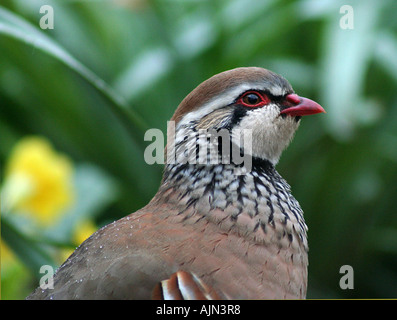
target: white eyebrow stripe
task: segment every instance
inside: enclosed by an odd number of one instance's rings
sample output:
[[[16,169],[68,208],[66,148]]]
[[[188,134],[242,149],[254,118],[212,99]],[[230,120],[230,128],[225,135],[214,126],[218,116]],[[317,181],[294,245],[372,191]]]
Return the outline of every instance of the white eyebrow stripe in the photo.
[[[195,110],[185,114],[179,122],[177,127],[190,123],[191,121],[198,120],[215,110],[223,106],[225,106],[233,102],[241,93],[253,88],[248,84],[243,84],[228,90],[224,92],[216,98],[209,101],[200,107]]]
[[[244,92],[250,90],[264,90],[264,88],[257,83],[245,83],[227,90],[221,94],[216,98],[211,100],[195,110],[185,114],[179,122],[177,128],[181,126],[189,123],[192,121],[201,119],[201,118],[219,108],[228,105],[234,101]],[[272,95],[276,96],[280,96],[286,93],[285,89],[277,86],[269,90]]]
[[[283,96],[287,93],[286,90],[278,86],[277,87],[273,87],[268,91],[274,96]]]

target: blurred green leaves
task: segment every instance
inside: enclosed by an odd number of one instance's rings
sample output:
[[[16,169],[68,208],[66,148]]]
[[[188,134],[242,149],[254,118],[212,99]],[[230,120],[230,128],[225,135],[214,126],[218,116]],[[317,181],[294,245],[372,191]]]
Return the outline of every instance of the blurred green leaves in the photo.
[[[323,90],[322,94],[325,104],[331,107],[327,123],[333,135],[340,139],[350,139],[358,122],[370,122],[375,121],[379,112],[376,105],[366,98],[362,99],[364,81],[370,59],[372,58],[376,34],[375,30],[381,11],[382,2],[376,2],[362,1],[354,6],[355,17],[354,24],[354,29],[350,29],[335,28],[335,23],[338,19],[330,19],[325,32],[324,37],[325,44],[323,48]],[[357,102],[351,105],[353,101]]]
[[[40,50],[56,59],[78,74],[95,88],[109,101],[109,105],[113,107],[116,114],[120,115],[121,120],[125,118],[128,120],[128,127],[139,145],[141,142],[141,136],[147,127],[142,119],[127,107],[126,103],[122,97],[114,92],[105,82],[94,73],[83,65],[49,37],[32,25],[15,15],[5,9],[0,8],[0,33],[7,37],[10,37],[22,42],[36,49]]]
[[[166,130],[166,123],[180,102],[196,85],[217,72],[240,66],[261,65],[285,76],[299,94],[318,101],[327,111],[326,115],[304,119],[294,141],[282,157],[278,169],[292,187],[293,193],[302,205],[309,228],[309,297],[356,298],[397,297],[397,217],[396,213],[397,147],[397,10],[393,1],[257,0],[215,0],[199,1],[165,0],[113,0],[91,1],[33,0],[3,0],[0,9],[0,155],[2,168],[13,146],[24,136],[32,134],[46,136],[57,149],[69,155],[76,165],[75,180],[77,202],[57,225],[39,235],[30,234],[23,228],[24,223],[2,213],[2,235],[31,268],[52,258],[53,249],[70,245],[70,232],[82,217],[93,218],[99,227],[144,206],[156,192],[161,178],[161,168],[147,165],[143,157],[144,143],[143,134],[147,127]],[[355,290],[339,289],[339,267],[350,264],[355,270]],[[55,29],[41,31],[39,8],[44,4],[54,6]],[[345,30],[339,27],[341,5],[351,5],[354,10],[354,28]],[[8,279],[28,291],[34,287],[25,276],[9,273]],[[12,285],[1,286],[11,291]]]

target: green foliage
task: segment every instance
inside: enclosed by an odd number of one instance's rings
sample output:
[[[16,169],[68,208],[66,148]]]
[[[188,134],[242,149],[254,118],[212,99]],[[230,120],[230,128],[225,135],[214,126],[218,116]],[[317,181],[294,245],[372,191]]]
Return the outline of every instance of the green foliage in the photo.
[[[143,134],[147,128],[158,128],[165,132],[166,123],[183,97],[202,81],[217,72],[240,66],[261,66],[281,74],[290,81],[297,93],[319,101],[328,114],[305,118],[292,144],[283,155],[277,170],[285,177],[304,210],[309,230],[309,298],[397,298],[397,125],[397,23],[397,8],[393,1],[235,0],[230,1],[134,0],[71,1],[53,0],[5,0],[0,7],[0,155],[2,170],[11,149],[21,137],[32,134],[45,136],[62,152],[69,155],[77,165],[76,178],[80,199],[64,221],[40,237],[28,233],[9,215],[2,216],[2,237],[35,278],[39,264],[56,264],[51,257],[51,248],[68,245],[69,235],[81,214],[92,218],[101,226],[140,208],[149,201],[156,191],[161,178],[161,167],[145,164],[143,156],[145,145]],[[23,270],[19,278],[14,271],[2,279],[3,297],[20,298],[36,286]],[[339,288],[341,265],[351,265],[354,270],[354,290]],[[54,9],[54,29],[40,29],[41,5],[51,5]],[[338,23],[343,15],[339,10],[346,3],[354,8],[354,29],[342,29]],[[15,286],[24,288],[18,296]]]

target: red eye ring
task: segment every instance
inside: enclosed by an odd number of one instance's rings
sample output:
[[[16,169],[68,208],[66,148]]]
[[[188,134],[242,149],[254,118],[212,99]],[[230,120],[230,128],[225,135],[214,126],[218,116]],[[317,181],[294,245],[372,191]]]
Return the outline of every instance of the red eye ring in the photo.
[[[260,93],[256,91],[247,91],[239,98],[238,102],[244,106],[247,107],[251,108],[260,107],[269,103],[270,99],[264,94]]]

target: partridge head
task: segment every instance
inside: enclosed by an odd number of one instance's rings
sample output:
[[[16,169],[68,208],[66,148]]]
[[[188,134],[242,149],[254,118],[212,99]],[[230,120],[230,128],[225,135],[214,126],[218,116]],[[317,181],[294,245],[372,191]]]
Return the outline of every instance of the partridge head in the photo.
[[[57,271],[54,277],[54,289],[35,290],[27,299],[233,299],[306,298],[308,256],[307,229],[300,205],[291,193],[290,187],[275,169],[282,152],[290,142],[301,121],[302,116],[325,112],[323,108],[312,100],[298,96],[284,78],[266,69],[250,67],[234,69],[215,75],[198,86],[182,101],[171,119],[174,128],[168,134],[167,159],[161,184],[154,198],[142,209],[100,229],[78,247]]]

